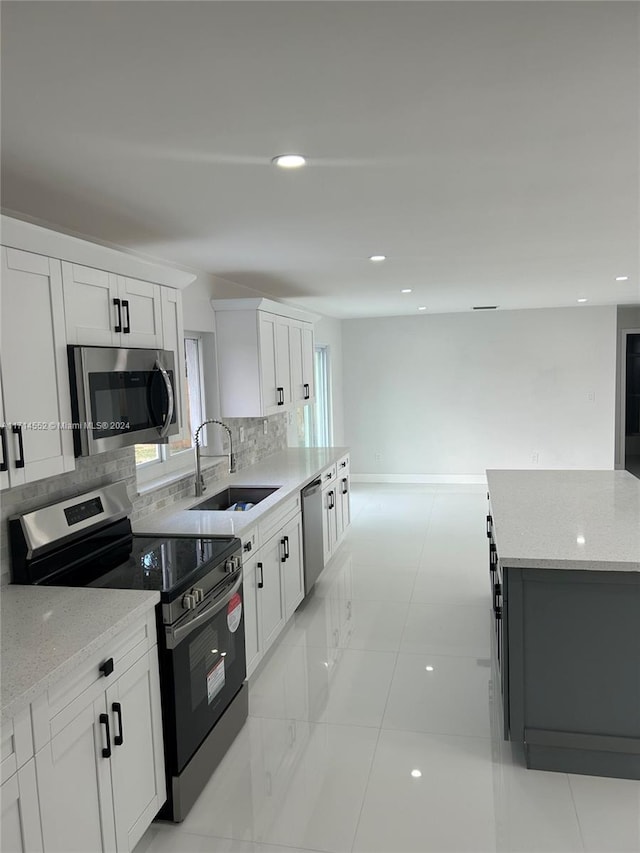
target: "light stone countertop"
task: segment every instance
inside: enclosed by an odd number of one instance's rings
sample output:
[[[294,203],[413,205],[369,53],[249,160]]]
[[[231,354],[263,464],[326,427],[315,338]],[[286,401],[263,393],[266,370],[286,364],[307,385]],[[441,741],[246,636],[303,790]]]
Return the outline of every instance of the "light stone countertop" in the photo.
[[[169,508],[150,515],[134,524],[134,532],[142,535],[171,534],[189,534],[197,536],[232,535],[241,537],[243,533],[265,518],[277,505],[296,494],[306,485],[316,478],[321,471],[336,462],[350,450],[346,447],[320,447],[316,448],[291,448],[277,453],[210,486],[201,497],[193,495],[177,502]],[[237,485],[256,486],[279,486],[278,490],[251,509],[243,512],[225,511],[189,511],[189,508],[207,499],[228,487]]]
[[[57,681],[72,671],[81,662],[93,654],[129,625],[143,618],[160,600],[159,592],[84,588],[7,585],[1,590],[1,659],[0,717],[4,720],[20,711]]]
[[[124,590],[7,585],[0,590],[2,626],[0,716],[4,719],[16,713],[129,625],[139,619],[160,600],[159,593]],[[343,447],[326,448],[293,448],[280,452],[213,485],[201,497],[191,496],[134,524],[134,532],[142,534],[240,535],[318,476],[321,471],[338,461],[350,449]],[[276,492],[247,512],[201,511],[190,512],[189,508],[230,485],[279,486]]]
[[[640,479],[625,471],[577,470],[487,470],[487,476],[498,556],[502,566],[559,569],[640,572]]]

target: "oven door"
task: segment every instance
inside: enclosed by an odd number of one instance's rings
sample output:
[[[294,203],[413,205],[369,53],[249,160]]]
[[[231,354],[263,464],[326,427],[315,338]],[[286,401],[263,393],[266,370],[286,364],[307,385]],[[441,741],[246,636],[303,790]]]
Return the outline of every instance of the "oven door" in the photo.
[[[161,655],[161,668],[167,765],[171,774],[178,775],[216,723],[243,684],[246,676],[242,576],[240,572],[230,578],[229,582],[215,589],[200,604],[192,617],[173,626],[164,628],[164,648]]]
[[[179,430],[176,413],[175,373],[174,356],[172,351],[70,346],[68,350],[71,376],[73,422],[79,425],[74,431],[76,456],[92,454],[140,443],[162,443]]]

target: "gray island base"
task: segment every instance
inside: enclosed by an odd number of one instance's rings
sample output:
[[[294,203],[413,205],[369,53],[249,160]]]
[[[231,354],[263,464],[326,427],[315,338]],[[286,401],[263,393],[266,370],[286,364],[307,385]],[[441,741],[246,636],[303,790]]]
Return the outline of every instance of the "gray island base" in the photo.
[[[495,632],[494,663],[500,678],[504,739],[523,744],[527,768],[633,779],[640,779],[640,480],[623,471],[487,471],[490,501],[487,528]]]

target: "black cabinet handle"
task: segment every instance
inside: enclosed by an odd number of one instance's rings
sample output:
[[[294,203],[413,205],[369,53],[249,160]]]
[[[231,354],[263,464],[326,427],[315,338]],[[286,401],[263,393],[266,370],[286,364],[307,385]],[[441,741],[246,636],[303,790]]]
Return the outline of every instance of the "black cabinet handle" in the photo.
[[[130,323],[129,300],[122,300],[122,308],[126,310],[126,324],[123,328],[123,333],[126,334],[130,333],[131,330]]]
[[[330,501],[328,508],[331,509],[335,508],[335,494],[333,490],[330,490],[328,494]]]
[[[282,387],[277,387],[278,398],[277,402],[277,406],[284,405],[284,388]]]
[[[114,328],[114,332],[119,333],[122,331],[122,317],[120,299],[118,298],[114,298],[112,303],[116,306],[118,314],[118,320]]]
[[[245,543],[243,547],[245,552],[250,552],[252,549],[252,543],[253,542],[249,541]]]
[[[492,574],[496,571],[497,567],[498,558],[496,545],[493,543],[490,544],[489,563],[490,574]]]
[[[110,758],[112,753],[111,752],[111,741],[110,736],[109,717],[107,713],[103,713],[99,715],[99,720],[100,724],[105,726],[106,734],[106,740],[107,746],[102,749],[102,758]]]
[[[18,436],[19,456],[15,463],[16,468],[25,468],[24,451],[23,445],[22,426],[20,425],[12,425],[12,430],[13,434]]]
[[[495,610],[495,617],[498,622],[502,619],[502,607],[496,607]]]
[[[110,658],[105,661],[99,666],[99,670],[103,675],[104,677],[108,677],[114,670],[114,663],[113,658]]]
[[[346,461],[342,461],[341,463],[341,467],[344,468],[347,466],[347,462]]]
[[[260,570],[260,579],[258,583],[258,589],[262,589],[264,585],[263,576],[263,565],[261,562],[257,562],[256,568]]]
[[[491,539],[492,521],[492,517],[491,515],[487,515],[486,519],[487,525],[487,537]]]
[[[118,721],[118,726],[119,730],[118,734],[114,736],[114,745],[117,746],[123,745],[123,734],[122,711],[121,703],[115,701],[112,705],[112,709],[113,713],[117,715]]]
[[[493,608],[496,615],[499,608],[498,604],[498,599],[501,595],[502,591],[500,582],[494,583],[493,600]]]
[[[285,535],[284,539],[285,551],[285,559],[289,559],[290,555],[289,546],[289,537]]]
[[[348,493],[348,479],[343,477],[342,481],[343,485],[342,494],[344,495]]]
[[[7,457],[7,449],[6,430],[6,426],[0,426],[0,437],[2,452],[2,460],[0,463],[0,472],[4,472],[8,470]]]
[[[306,382],[303,387],[304,387],[304,399],[310,399],[310,385]]]
[[[281,561],[282,563],[286,562],[287,556],[287,551],[285,541],[285,537],[281,539],[282,550]]]

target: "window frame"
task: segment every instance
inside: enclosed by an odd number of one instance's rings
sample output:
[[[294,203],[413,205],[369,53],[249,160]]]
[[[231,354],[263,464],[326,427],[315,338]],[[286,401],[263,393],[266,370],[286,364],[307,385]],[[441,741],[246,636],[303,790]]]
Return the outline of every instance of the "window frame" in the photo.
[[[314,345],[314,362],[315,400],[311,422],[311,429],[308,428],[308,422],[305,418],[305,446],[333,446],[333,424],[330,346],[325,344]],[[308,440],[312,444],[307,444]]]

